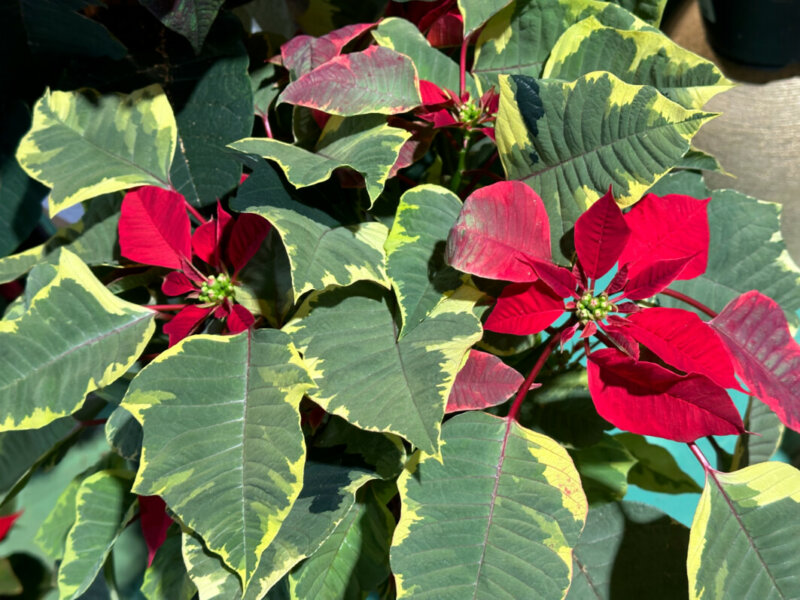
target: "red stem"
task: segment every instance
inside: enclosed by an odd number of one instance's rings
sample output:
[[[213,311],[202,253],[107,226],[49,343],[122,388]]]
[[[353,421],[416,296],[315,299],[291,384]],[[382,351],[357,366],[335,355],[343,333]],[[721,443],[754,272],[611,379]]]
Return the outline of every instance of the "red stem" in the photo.
[[[196,218],[201,224],[208,222],[199,212],[196,208],[195,208],[187,201],[185,201],[185,205],[190,214]]]
[[[466,61],[467,51],[470,39],[471,36],[465,36],[462,42],[460,53],[459,91],[459,100],[463,99],[466,89]]]
[[[703,312],[712,318],[716,317],[718,313],[696,300],[680,292],[670,289],[663,289],[660,293],[682,301],[687,304]]]
[[[262,117],[262,121],[264,126],[267,137],[270,138],[270,139],[274,137],[270,126],[268,117],[268,113],[265,113]]]
[[[560,336],[557,334],[551,337],[526,379],[518,391],[507,417],[509,423],[516,419],[520,409],[521,405],[536,377],[539,373],[558,342]]]
[[[186,304],[153,304],[149,305],[143,305],[144,307],[155,311],[159,311],[163,312],[168,311],[178,311],[189,305]]]
[[[690,449],[702,466],[707,473],[713,477],[716,471],[710,464],[708,460],[704,455],[695,442],[690,442],[686,445],[688,445]]]

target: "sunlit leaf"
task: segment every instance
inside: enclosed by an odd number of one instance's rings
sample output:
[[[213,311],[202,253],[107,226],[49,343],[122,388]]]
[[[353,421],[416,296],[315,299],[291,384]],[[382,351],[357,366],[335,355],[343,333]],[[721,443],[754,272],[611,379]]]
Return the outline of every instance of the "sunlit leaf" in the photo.
[[[301,397],[312,385],[298,355],[285,333],[263,329],[232,336],[191,336],[160,355],[134,378],[121,405],[142,423],[144,439],[139,471],[134,487],[136,494],[161,496],[186,525],[201,535],[210,549],[221,556],[247,586],[266,547],[272,541],[302,487],[305,448],[297,410]],[[214,494],[197,494],[198,489],[214,487]]]
[[[610,71],[627,83],[653,86],[668,98],[687,108],[700,109],[715,95],[730,89],[733,85],[713,63],[678,45],[663,33],[651,31],[623,30],[605,26],[593,16],[573,25],[561,37],[553,48],[542,74],[542,78],[552,78],[570,81],[593,71]]]
[[[14,321],[0,321],[0,410],[4,417],[0,424],[0,431],[39,428],[78,409],[89,392],[109,384],[125,373],[143,351],[154,330],[153,312],[113,296],[74,254],[62,248],[59,260],[57,276],[37,293],[25,314]]]
[[[55,214],[68,207],[95,196],[141,185],[169,187],[168,176],[176,144],[177,129],[173,113],[165,94],[159,86],[150,86],[126,96],[114,95],[99,96],[89,91],[71,92],[49,91],[35,104],[32,128],[21,141],[16,154],[18,161],[30,176],[53,189],[50,195],[50,215]]]
[[[797,576],[794,547],[800,533],[800,471],[786,464],[768,461],[731,473],[714,473],[709,475],[692,523],[687,564],[690,598],[713,597],[773,599],[800,597],[800,580]]]
[[[81,481],[75,501],[76,517],[67,537],[65,552],[58,571],[59,597],[63,599],[77,598],[88,589],[102,567],[114,543],[127,525],[135,510],[134,501],[135,497],[130,492],[132,474],[124,472],[101,471]]]
[[[315,295],[297,319],[286,326],[311,369],[317,388],[309,396],[327,411],[340,416],[360,428],[398,434],[429,453],[435,453],[439,445],[440,425],[449,393],[463,357],[471,345],[480,338],[480,323],[471,311],[476,296],[452,297],[439,304],[425,320],[398,341],[395,322],[384,295],[374,286],[359,284],[353,287]],[[376,387],[375,373],[380,373],[380,385]]]
[[[443,600],[462,600],[465,596],[479,599],[548,597],[556,598],[565,596],[572,574],[572,548],[577,542],[586,517],[587,505],[575,467],[564,449],[548,437],[483,412],[467,412],[447,421],[443,427],[442,462],[426,453],[416,454],[398,481],[402,504],[401,517],[395,532],[391,552],[391,562],[399,598],[434,597]]]

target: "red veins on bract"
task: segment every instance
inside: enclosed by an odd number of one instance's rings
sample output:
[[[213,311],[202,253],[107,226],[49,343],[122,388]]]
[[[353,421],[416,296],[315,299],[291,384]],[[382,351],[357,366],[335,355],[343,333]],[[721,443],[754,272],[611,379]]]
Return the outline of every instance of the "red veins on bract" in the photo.
[[[616,426],[632,431],[686,442],[707,435],[733,434],[743,430],[741,419],[724,388],[739,388],[730,354],[717,333],[696,315],[685,310],[645,306],[639,303],[661,292],[674,280],[699,275],[705,268],[708,249],[706,201],[676,195],[660,198],[649,194],[627,216],[622,213],[609,190],[577,220],[574,230],[577,260],[571,269],[554,264],[550,258],[549,221],[541,199],[521,182],[504,182],[486,187],[467,198],[448,239],[447,255],[451,265],[463,271],[488,278],[512,281],[497,299],[484,327],[488,330],[517,335],[541,333],[567,312],[569,320],[559,332],[562,343],[578,333],[582,338],[596,336],[611,348],[588,353],[590,391],[600,414]],[[618,271],[604,290],[596,284],[619,263]],[[667,248],[650,248],[649,233],[664,241]],[[640,347],[645,347],[657,362],[640,360]],[[675,208],[664,217],[666,202]],[[700,238],[683,235],[683,231],[693,232]]]
[[[237,281],[240,271],[254,255],[271,228],[269,223],[260,216],[246,213],[238,215],[235,219],[218,204],[216,217],[200,225],[192,232],[184,198],[178,193],[147,185],[129,192],[123,200],[119,225],[119,235],[121,255],[135,262],[174,269],[163,279],[162,292],[168,296],[184,295],[197,303],[184,306],[164,327],[171,346],[189,335],[210,317],[224,320],[226,330],[231,333],[243,332],[255,322],[254,317],[246,308],[236,302]],[[196,263],[195,258],[200,259],[203,264]]]

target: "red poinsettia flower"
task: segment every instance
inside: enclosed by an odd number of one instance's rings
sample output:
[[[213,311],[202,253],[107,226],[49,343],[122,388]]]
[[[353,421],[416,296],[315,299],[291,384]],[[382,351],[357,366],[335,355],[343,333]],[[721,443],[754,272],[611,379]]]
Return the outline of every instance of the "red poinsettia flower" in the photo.
[[[609,191],[576,221],[574,235],[577,261],[571,270],[551,263],[549,225],[543,202],[528,186],[518,182],[500,182],[470,195],[448,239],[448,259],[455,268],[484,277],[514,282],[506,286],[485,323],[486,330],[525,336],[545,330],[566,312],[571,316],[560,333],[564,342],[580,331],[581,338],[598,337],[607,347],[587,354],[590,392],[599,414],[618,427],[637,433],[654,435],[680,441],[692,441],[701,436],[735,434],[743,431],[742,420],[724,388],[739,388],[730,354],[715,330],[694,313],[679,309],[655,307],[641,302],[661,292],[676,279],[691,279],[706,271],[709,236],[706,207],[708,201],[678,195],[646,196],[624,215]],[[604,290],[597,283],[619,262],[619,270]]]
[[[420,80],[420,87],[422,106],[417,114],[421,118],[433,124],[434,128],[453,127],[464,129],[468,131],[479,130],[494,140],[494,123],[499,104],[499,96],[492,87],[483,94],[476,104],[467,92],[460,96],[451,90],[441,88],[428,80]]]
[[[121,255],[138,263],[174,269],[164,277],[162,292],[170,297],[183,295],[196,303],[183,305],[180,311],[163,327],[171,346],[193,332],[209,317],[224,320],[225,330],[231,333],[243,332],[254,323],[254,316],[241,304],[236,303],[237,278],[241,270],[256,252],[269,231],[270,224],[259,215],[241,214],[235,219],[218,204],[217,217],[203,223],[192,232],[185,199],[178,193],[151,186],[145,186],[129,192],[123,200],[119,225],[119,238]],[[193,258],[198,258],[204,264],[199,264]]]

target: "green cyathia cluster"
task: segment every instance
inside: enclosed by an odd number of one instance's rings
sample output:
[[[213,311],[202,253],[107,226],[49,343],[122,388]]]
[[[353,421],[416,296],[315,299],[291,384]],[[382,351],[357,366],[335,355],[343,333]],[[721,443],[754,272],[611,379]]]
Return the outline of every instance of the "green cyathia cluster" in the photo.
[[[606,317],[609,313],[615,310],[615,306],[609,301],[608,295],[604,292],[595,298],[590,292],[585,292],[577,302],[575,310],[578,317],[583,324],[588,323],[590,321],[600,321]]]
[[[481,107],[477,105],[470,100],[469,100],[459,108],[459,121],[463,124],[472,126],[476,124],[482,115],[482,111]]]
[[[233,284],[229,277],[225,274],[221,274],[216,276],[212,275],[205,281],[201,284],[201,290],[198,298],[201,302],[206,303],[220,304],[227,299],[233,299],[235,294]]]

